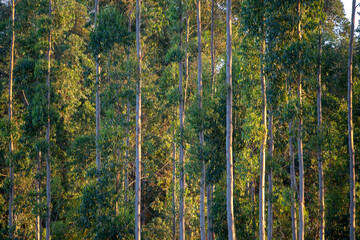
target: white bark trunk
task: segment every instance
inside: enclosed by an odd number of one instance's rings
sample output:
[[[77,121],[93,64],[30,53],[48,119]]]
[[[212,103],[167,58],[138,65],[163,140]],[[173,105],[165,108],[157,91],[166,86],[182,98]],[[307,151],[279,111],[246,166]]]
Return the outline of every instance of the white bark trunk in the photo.
[[[268,240],[272,240],[273,230],[273,203],[272,205],[273,197],[273,175],[272,168],[270,168],[268,172],[268,183],[269,191],[268,189],[269,194],[268,199],[268,231],[267,236],[268,234]],[[269,136],[269,156],[272,162],[273,161],[274,144],[273,125],[273,115],[271,110],[269,113],[269,122],[268,126]]]
[[[355,217],[355,206],[356,202],[355,197],[355,153],[353,135],[353,128],[352,105],[352,93],[353,89],[352,74],[353,49],[355,17],[356,0],[353,0],[352,5],[351,29],[350,36],[349,46],[348,61],[348,100],[347,98],[348,104],[348,138],[349,144],[350,178],[350,205],[349,209],[350,213],[350,240],[355,240],[355,230],[356,226]]]
[[[297,224],[296,205],[296,194],[297,190],[296,186],[295,167],[295,162],[293,149],[293,145],[292,126],[292,120],[289,124],[289,153],[291,164],[290,172],[291,182],[291,192],[292,190],[291,199],[291,206],[292,236],[292,240],[297,240]]]
[[[173,129],[173,176],[173,180],[172,199],[172,209],[173,213],[172,222],[172,239],[175,240],[176,240],[176,149],[175,136],[175,132]]]
[[[136,0],[136,38],[138,62],[139,66],[138,67],[139,74],[138,77],[136,93],[136,176],[135,197],[135,240],[141,240],[141,64],[142,60],[141,45],[141,34],[140,30],[141,24],[141,0]]]
[[[96,62],[96,162],[97,170],[100,171],[101,169],[101,155],[100,138],[101,134],[100,129],[100,111],[101,113],[100,106],[100,74],[99,59],[99,55],[97,55],[95,60]],[[97,26],[97,16],[99,12],[99,0],[95,0],[95,29]]]
[[[227,170],[227,212],[228,234],[228,240],[236,240],[234,219],[233,194],[234,181],[233,174],[233,160],[232,143],[233,137],[232,114],[232,77],[232,33],[231,4],[231,0],[226,0],[226,15],[227,37],[227,42],[226,40],[227,48],[227,53],[226,76],[227,102],[226,117],[226,148]]]
[[[36,240],[40,240],[42,239],[41,230],[41,221],[40,214],[37,214],[36,219]],[[36,184],[37,200],[37,205],[40,206],[40,190],[41,186],[40,184],[40,180],[36,180]],[[38,177],[41,171],[41,151],[39,151],[38,156],[38,162],[37,171]]]

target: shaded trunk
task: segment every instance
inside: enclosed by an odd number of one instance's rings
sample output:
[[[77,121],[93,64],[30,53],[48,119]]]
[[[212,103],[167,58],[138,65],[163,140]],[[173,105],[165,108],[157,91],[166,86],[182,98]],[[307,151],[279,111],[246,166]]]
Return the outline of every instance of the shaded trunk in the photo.
[[[303,157],[302,134],[303,121],[302,116],[302,74],[300,70],[297,81],[298,91],[299,116],[298,129],[298,149],[299,171],[299,240],[304,240],[304,233],[305,229],[304,216],[305,212],[304,199],[304,166]],[[299,0],[297,5],[298,17],[298,22],[297,31],[299,40],[300,42],[302,38],[301,33],[301,1]],[[301,49],[299,49],[299,66],[301,63]]]
[[[127,105],[126,110],[127,108],[126,129],[126,143],[125,162],[125,182],[124,180],[125,188],[125,203],[128,203],[128,196],[129,182],[128,171],[129,155],[130,141],[129,143],[130,125],[130,99],[128,95],[127,98]],[[130,69],[129,63],[130,65],[130,50],[131,50],[130,46],[128,46],[127,55],[127,78],[128,90],[130,90],[130,80],[131,76]],[[130,10],[128,18],[129,18],[128,31],[129,35],[131,32],[131,18],[132,10]],[[131,3],[132,6],[132,0],[130,3]]]
[[[269,193],[268,200],[268,233],[267,231],[268,240],[272,240],[273,230],[273,203],[272,205],[273,197],[273,174],[272,169],[270,166],[268,173],[268,186],[269,188],[268,193]],[[268,125],[269,137],[269,151],[268,149],[270,161],[273,161],[274,144],[273,125],[273,115],[271,110],[269,113],[269,121]]]
[[[46,221],[46,240],[49,240],[51,237],[51,184],[50,186],[51,178],[51,174],[50,151],[50,95],[51,97],[50,90],[50,85],[51,63],[51,50],[52,46],[51,35],[51,30],[49,33],[48,39],[49,49],[48,47],[47,60],[48,64],[47,77],[46,83],[47,89],[47,114],[46,137],[47,144],[46,161],[46,169],[47,173],[46,184],[47,208]],[[52,0],[49,0],[49,16],[51,19],[52,15]]]
[[[355,220],[355,203],[356,205],[355,196],[355,153],[353,135],[353,128],[352,105],[352,94],[353,90],[352,73],[353,49],[354,34],[355,16],[356,0],[353,0],[352,5],[351,28],[349,45],[348,60],[348,100],[347,98],[348,106],[348,134],[349,148],[350,184],[350,205],[349,209],[350,213],[350,240],[355,240],[355,229],[356,225]]]
[[[9,217],[8,221],[9,227],[9,237],[12,238],[13,236],[13,218],[14,218],[13,214],[14,194],[15,196],[14,189],[14,183],[13,160],[13,147],[12,124],[13,106],[12,108],[13,98],[13,76],[14,62],[15,28],[15,1],[11,0],[11,7],[12,27],[11,25],[12,31],[10,51],[10,56],[9,79],[9,100],[8,113],[10,125],[10,129],[9,150],[9,156],[10,160],[9,167],[10,185],[9,190]]]
[[[227,48],[226,78],[227,99],[226,104],[226,148],[227,170],[227,212],[228,234],[228,239],[232,240],[236,239],[235,232],[234,216],[233,197],[234,176],[233,175],[233,159],[232,144],[233,136],[232,113],[232,98],[233,100],[232,91],[232,30],[231,7],[231,0],[226,0],[226,18],[227,38],[226,42]]]
[[[42,239],[41,230],[41,219],[40,214],[37,214],[36,219],[36,240],[40,240]],[[38,179],[36,181],[36,187],[37,197],[36,202],[37,200],[37,205],[40,206],[40,188],[41,190],[40,180]],[[38,178],[39,176],[41,172],[41,151],[39,151],[38,154],[38,161],[37,172]],[[37,211],[40,212],[40,210]]]
[[[261,64],[260,71],[261,71],[260,75],[261,81],[262,103],[262,116],[261,125],[263,129],[262,140],[260,151],[260,168],[259,191],[259,239],[262,240],[266,239],[265,228],[265,224],[266,226],[265,219],[265,177],[266,173],[265,166],[265,154],[267,134],[267,125],[266,120],[267,120],[266,92],[266,88],[264,68],[265,52],[265,32],[262,40],[261,53]],[[262,20],[265,22],[265,19]]]
[[[322,44],[322,24],[320,19],[319,24],[319,44],[318,48],[319,52],[318,61],[317,80],[318,80],[317,103],[317,135],[318,139],[317,150],[318,168],[319,174],[319,200],[320,204],[319,208],[320,236],[320,240],[325,240],[325,212],[324,189],[324,181],[323,168],[322,151],[321,147],[322,143],[322,130],[321,132],[322,124],[322,106],[321,101],[322,97],[321,76],[321,66]]]
[[[184,113],[184,106],[182,81],[183,79],[183,69],[182,62],[180,59],[179,64],[179,107],[180,129],[180,148],[179,153],[180,175],[180,187],[179,208],[179,238],[180,240],[184,240],[185,238],[185,217],[184,219],[185,213],[185,189],[184,156],[183,135]]]
[[[207,234],[207,239],[210,240],[214,240],[215,238],[215,234],[213,230],[213,220],[211,208],[212,206],[213,193],[214,187],[213,185],[209,183],[207,186],[207,219],[208,223]]]
[[[205,162],[203,156],[203,149],[204,139],[203,124],[201,120],[201,124],[199,132],[200,157],[201,165],[201,169],[200,192],[200,232],[201,240],[206,240],[205,217]],[[202,97],[203,93],[202,86],[202,58],[201,27],[201,1],[197,0],[197,26],[198,48],[198,106],[200,113],[202,110]]]
[[[100,142],[99,144],[101,134],[100,131],[100,81],[100,72],[99,59],[99,55],[97,55],[95,60],[96,62],[96,162],[97,170],[100,171],[101,169],[101,151]],[[99,12],[99,0],[95,0],[95,29],[97,26],[97,16]]]
[[[137,46],[138,66],[139,75],[138,76],[136,91],[136,175],[135,198],[135,240],[141,240],[141,76],[141,65],[142,61],[141,46],[141,34],[140,30],[141,24],[141,0],[136,0],[136,42]]]
[[[175,240],[176,240],[176,149],[175,136],[175,132],[173,129],[173,174],[173,180],[172,199],[172,209],[173,213],[172,224],[172,239]]]

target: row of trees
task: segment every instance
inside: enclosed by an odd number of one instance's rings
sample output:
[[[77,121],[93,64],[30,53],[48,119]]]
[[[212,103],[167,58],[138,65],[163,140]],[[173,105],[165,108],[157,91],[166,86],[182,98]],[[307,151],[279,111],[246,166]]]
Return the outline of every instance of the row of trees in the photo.
[[[1,233],[2,238],[61,239],[186,239],[314,239],[356,239],[356,177],[355,150],[359,133],[359,86],[352,76],[357,76],[359,63],[357,41],[354,37],[354,20],[356,4],[354,0],[351,26],[345,16],[341,0],[239,1],[135,0],[118,1],[60,0],[13,0],[1,2],[0,15],[0,65],[0,111],[2,115],[0,132],[1,214]]]

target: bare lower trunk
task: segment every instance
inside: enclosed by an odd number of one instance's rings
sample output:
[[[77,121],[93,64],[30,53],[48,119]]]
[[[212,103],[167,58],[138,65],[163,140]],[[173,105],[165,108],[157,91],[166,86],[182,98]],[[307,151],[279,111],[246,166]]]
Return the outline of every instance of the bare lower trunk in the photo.
[[[136,40],[137,46],[138,64],[139,64],[138,68],[139,73],[138,78],[136,92],[136,176],[135,197],[135,240],[141,240],[141,64],[142,60],[141,47],[141,34],[140,30],[141,24],[141,0],[136,0]]]
[[[347,98],[348,104],[348,138],[349,144],[350,178],[350,205],[349,209],[350,213],[350,240],[355,240],[355,229],[356,225],[355,218],[355,203],[356,205],[355,196],[355,153],[353,135],[353,128],[352,105],[352,93],[353,89],[352,74],[353,49],[355,17],[356,0],[353,0],[352,7],[351,28],[349,45],[348,64],[348,100]]]
[[[292,240],[297,240],[297,224],[296,205],[296,193],[297,191],[296,186],[295,167],[295,162],[293,149],[293,145],[292,126],[292,120],[289,125],[289,152],[291,164],[290,170],[291,184],[291,193],[292,191],[291,198],[291,206],[292,236]]]
[[[180,187],[179,208],[179,238],[180,240],[184,240],[185,238],[185,189],[184,156],[183,135],[184,114],[183,93],[182,83],[183,73],[182,61],[179,61],[179,102],[180,134],[180,150],[179,154],[180,174]]]
[[[175,240],[176,240],[176,151],[175,136],[175,132],[173,129],[173,140],[174,138],[173,145],[173,180],[172,199],[172,209],[173,213],[172,222],[172,239]]]
[[[200,153],[201,169],[200,192],[200,232],[201,240],[206,240],[205,215],[205,162],[203,156],[203,149],[204,139],[203,124],[201,123],[199,135]],[[202,86],[202,54],[201,31],[201,1],[197,0],[197,26],[198,48],[198,103],[199,111],[202,112],[202,93],[203,95]]]
[[[41,221],[40,214],[37,214],[36,219],[36,240],[41,240]],[[40,189],[41,187],[39,178],[38,180],[37,178],[36,183],[37,200],[37,205],[40,206]],[[41,171],[41,151],[39,151],[38,156],[38,161],[37,172],[38,178]],[[39,209],[38,212],[40,211]]]
[[[256,238],[257,233],[256,228],[256,217],[255,206],[256,202],[255,189],[255,183],[254,179],[252,179],[251,186],[251,191],[252,207],[252,218],[253,216],[252,223],[253,227],[252,225],[254,238]]]
[[[322,97],[321,76],[321,65],[322,43],[322,25],[320,19],[319,24],[319,48],[318,65],[317,78],[318,82],[317,103],[317,116],[318,124],[317,135],[318,139],[317,152],[318,163],[319,179],[319,217],[320,227],[319,231],[320,236],[320,240],[325,240],[325,212],[324,189],[324,178],[323,171],[322,148],[321,150],[322,142],[322,130],[321,132],[322,124],[322,106],[321,101]]]
[[[272,240],[273,230],[273,203],[272,205],[273,197],[273,174],[271,166],[268,172],[268,183],[269,191],[268,189],[269,194],[268,201],[268,230],[267,234],[268,236],[268,240]],[[272,111],[270,111],[269,116],[269,122],[268,126],[269,136],[269,156],[272,162],[273,161],[274,144],[273,125],[273,116]]]
[[[234,219],[233,194],[234,179],[233,172],[233,159],[232,144],[233,136],[232,113],[232,102],[233,98],[232,94],[232,30],[231,7],[231,0],[227,0],[226,13],[227,39],[226,43],[227,45],[227,53],[226,76],[227,102],[226,115],[226,148],[227,170],[227,212],[228,234],[228,240],[236,240]]]
[[[51,173],[50,152],[50,94],[50,84],[51,62],[51,51],[52,45],[51,36],[51,32],[49,32],[48,42],[49,44],[48,52],[47,56],[48,66],[47,79],[46,83],[47,87],[47,116],[46,137],[47,144],[46,161],[46,169],[47,173],[46,184],[47,206],[46,227],[46,240],[49,240],[51,237],[51,184],[50,186],[51,178]],[[52,0],[49,0],[49,16],[51,19],[52,15]]]
[[[97,55],[95,60],[96,62],[96,162],[97,170],[100,171],[101,169],[101,156],[100,137],[100,110],[100,72],[99,59],[99,55]],[[99,0],[95,0],[95,29],[97,26],[97,16],[99,12]]]
[[[12,12],[11,10],[12,22],[12,33],[10,51],[10,58],[9,81],[9,100],[8,113],[9,117],[10,125],[11,126],[12,123],[13,107],[12,109],[13,95],[13,75],[14,61],[15,27],[15,1],[13,0],[11,2],[11,6]],[[10,165],[9,174],[10,178],[9,199],[9,237],[12,238],[13,236],[13,215],[14,191],[14,182],[13,161],[12,157],[13,153],[13,144],[12,127],[11,127],[10,128],[9,151]]]
[[[266,113],[267,115],[266,96],[266,86],[264,69],[265,49],[265,35],[262,40],[261,61],[261,74],[260,72],[261,80],[262,104],[262,120],[261,125],[263,129],[262,140],[260,151],[260,168],[259,191],[259,239],[262,240],[266,239],[265,228],[266,225],[265,220],[265,177],[266,173],[265,166],[265,154],[267,134],[267,129],[266,131],[267,124],[266,122],[267,118]]]
[[[213,194],[213,190],[214,188],[212,184],[208,184],[207,187],[207,219],[208,223],[207,234],[208,240],[215,240],[215,234],[213,230],[212,231],[213,226],[212,213],[211,209],[212,205]]]

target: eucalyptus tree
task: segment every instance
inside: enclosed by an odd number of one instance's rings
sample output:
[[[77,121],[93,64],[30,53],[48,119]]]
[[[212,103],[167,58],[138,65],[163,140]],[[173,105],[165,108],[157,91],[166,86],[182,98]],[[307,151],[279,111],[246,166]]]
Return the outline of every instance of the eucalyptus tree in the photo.
[[[201,122],[199,132],[200,153],[199,153],[201,165],[201,169],[200,192],[200,231],[201,239],[204,240],[206,239],[205,215],[205,162],[203,156],[204,134],[202,119]],[[202,97],[203,93],[202,78],[202,50],[201,33],[202,35],[201,28],[201,0],[197,0],[197,26],[198,48],[198,107],[201,114],[203,102]]]
[[[136,164],[136,174],[135,197],[135,240],[141,240],[141,131],[142,133],[141,126],[141,76],[141,65],[142,61],[141,46],[141,0],[136,0],[136,40],[138,63],[138,77],[136,87],[136,160],[135,158]]]
[[[13,236],[13,217],[14,191],[14,175],[13,162],[12,158],[14,148],[13,145],[12,127],[13,109],[13,75],[14,65],[15,31],[15,1],[11,0],[11,33],[12,31],[11,38],[10,51],[9,84],[9,91],[8,89],[9,94],[8,113],[10,125],[9,149],[9,153],[10,163],[9,161],[10,169],[9,173],[10,177],[9,200],[9,218],[8,222],[9,230],[9,237],[12,238]]]
[[[227,170],[227,213],[228,235],[228,240],[236,240],[235,231],[234,215],[233,196],[234,181],[233,166],[233,151],[232,147],[233,139],[232,111],[232,105],[233,101],[232,90],[232,27],[231,0],[226,0],[226,27],[227,31],[226,46],[227,51],[226,72],[226,88],[227,92],[226,105],[226,148]]]
[[[353,100],[352,98],[353,92],[353,87],[352,74],[353,68],[352,64],[353,60],[353,50],[354,32],[355,18],[356,0],[353,0],[352,3],[351,26],[349,46],[348,57],[348,74],[347,72],[348,80],[348,94],[347,98],[348,110],[348,138],[350,170],[350,208],[349,206],[350,214],[350,240],[355,240],[355,230],[356,226],[355,215],[355,203],[356,205],[355,196],[355,153],[354,144],[353,121],[353,108],[352,104]]]

